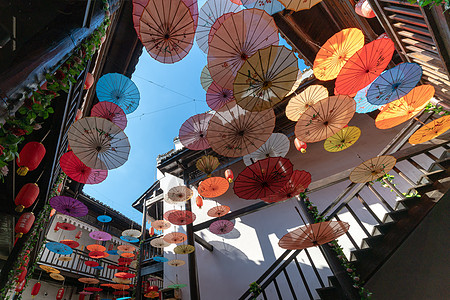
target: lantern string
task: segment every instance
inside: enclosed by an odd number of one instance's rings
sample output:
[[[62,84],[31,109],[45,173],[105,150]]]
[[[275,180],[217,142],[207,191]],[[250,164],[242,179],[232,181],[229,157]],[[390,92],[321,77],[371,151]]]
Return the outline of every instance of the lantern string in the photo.
[[[49,130],[44,136],[41,140],[40,143],[43,143],[46,138],[49,134],[51,130]]]
[[[45,166],[42,171],[35,182],[37,183],[40,179],[41,178],[45,171]]]

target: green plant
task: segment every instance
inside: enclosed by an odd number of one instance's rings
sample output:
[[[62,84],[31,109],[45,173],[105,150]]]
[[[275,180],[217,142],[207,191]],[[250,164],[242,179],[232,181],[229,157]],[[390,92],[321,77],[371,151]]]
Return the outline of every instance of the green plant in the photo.
[[[431,103],[428,103],[426,107],[425,106],[425,111],[431,113],[435,113],[441,116],[443,116],[450,115],[450,112],[444,109],[444,107],[439,105],[435,105]]]
[[[428,5],[433,6],[441,5],[443,4],[447,10],[449,5],[449,0],[407,0],[409,3],[413,4],[417,4],[422,7],[424,7]]]
[[[257,282],[253,282],[249,285],[250,287],[249,291],[252,293],[252,300],[256,300],[258,295],[260,295],[262,292],[262,290],[260,286]]]

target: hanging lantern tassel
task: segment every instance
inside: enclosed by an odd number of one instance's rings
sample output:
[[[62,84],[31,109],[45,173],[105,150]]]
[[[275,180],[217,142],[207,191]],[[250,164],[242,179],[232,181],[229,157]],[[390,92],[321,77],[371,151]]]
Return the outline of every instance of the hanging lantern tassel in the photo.
[[[17,160],[17,164],[19,167],[16,173],[21,176],[25,176],[29,171],[33,171],[38,167],[46,153],[46,150],[43,144],[39,142],[28,142],[22,149]]]
[[[35,283],[32,289],[31,294],[32,298],[33,298],[37,295],[38,295],[39,292],[41,287],[41,283],[40,282],[36,282],[38,283]]]
[[[15,211],[20,212],[22,212],[24,208],[28,208],[29,207],[34,203],[37,198],[39,194],[40,189],[36,183],[26,183],[21,189],[17,195],[14,202],[16,206]]]
[[[227,169],[225,172],[225,178],[231,183],[233,182],[234,176],[234,175],[231,169]]]
[[[58,291],[56,296],[56,300],[62,300],[64,295],[64,289],[62,286]]]
[[[295,137],[294,144],[297,150],[301,152],[302,153],[306,153],[307,144],[305,142],[301,141],[296,138]]]
[[[20,293],[24,288],[25,286],[26,280],[21,281],[16,287],[15,290],[16,294]]]
[[[201,209],[203,205],[203,199],[199,194],[196,198],[196,205]]]
[[[76,239],[80,239],[82,235],[82,231],[81,230],[79,231],[78,232],[75,237]]]
[[[32,226],[35,220],[35,216],[32,212],[29,212],[22,214],[17,223],[15,227],[16,236],[16,240],[14,244],[16,243],[18,239],[22,237],[24,234],[28,233]]]
[[[16,280],[16,282],[20,283],[20,282],[24,281],[27,274],[27,270],[26,268],[22,266],[18,269],[22,271],[21,272]]]

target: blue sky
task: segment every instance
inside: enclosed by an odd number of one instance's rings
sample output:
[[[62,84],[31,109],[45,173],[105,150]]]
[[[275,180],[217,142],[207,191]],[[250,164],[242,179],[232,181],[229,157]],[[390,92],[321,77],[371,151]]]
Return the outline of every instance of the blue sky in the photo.
[[[207,57],[195,42],[189,54],[182,60],[174,64],[162,64],[151,58],[144,49],[132,78],[139,89],[141,97],[139,106],[136,111],[128,115],[128,125],[125,130],[131,145],[131,150],[128,161],[118,169],[110,170],[107,179],[102,183],[95,185],[85,185],[84,191],[89,195],[119,211],[140,224],[142,220],[142,214],[131,207],[132,203],[148,189],[156,179],[156,157],[174,148],[173,139],[178,136],[179,129],[183,122],[191,116],[209,110],[205,100],[206,93],[200,83],[200,74],[207,61]],[[200,8],[206,0],[199,0]],[[285,42],[280,40],[280,44],[287,46]],[[303,69],[304,65],[300,63],[299,68]]]

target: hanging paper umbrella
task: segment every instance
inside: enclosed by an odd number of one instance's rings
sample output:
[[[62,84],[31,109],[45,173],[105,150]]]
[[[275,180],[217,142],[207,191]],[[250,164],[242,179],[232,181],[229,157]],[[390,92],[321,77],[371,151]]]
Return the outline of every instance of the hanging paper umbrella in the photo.
[[[214,170],[220,165],[218,158],[215,157],[211,155],[205,155],[200,158],[196,163],[196,165],[197,169],[203,172],[208,175],[208,178]]]
[[[218,18],[216,20],[212,26],[211,25],[211,29],[208,35],[208,44],[211,42],[216,32],[220,27],[224,21],[234,14],[233,12],[229,12],[224,14]]]
[[[185,234],[178,232],[173,232],[168,234],[163,237],[164,241],[165,241],[172,244],[178,244],[184,242],[186,239],[187,241],[187,236]]]
[[[177,254],[189,254],[194,252],[195,251],[195,247],[191,245],[187,245],[183,244],[184,245],[179,245],[174,248],[174,252]]]
[[[91,267],[95,267],[99,266],[99,263],[95,261],[86,261],[83,263],[87,266]]]
[[[210,86],[213,82],[213,81],[209,72],[207,64],[202,70],[200,77],[200,81],[202,86],[205,91],[209,91],[208,90]]]
[[[238,71],[233,86],[234,96],[238,105],[247,110],[252,111],[262,111],[272,107],[283,100],[285,96],[289,93],[296,80],[299,69],[297,59],[294,52],[283,46],[269,46],[259,50],[245,61],[245,62]]]
[[[104,252],[98,251],[92,251],[89,253],[89,257],[94,259],[98,259],[106,257],[105,256],[105,253],[108,257],[110,255]]]
[[[135,256],[135,254],[127,252],[126,252],[119,254],[123,257],[130,258],[134,258]]]
[[[130,229],[126,230],[122,232],[122,236],[127,236],[131,237],[138,238],[141,236],[141,231],[134,229]]]
[[[99,244],[93,244],[86,246],[86,249],[90,251],[97,251],[102,252],[106,251],[106,248],[103,246]]]
[[[122,267],[117,267],[117,270],[120,271],[124,271],[124,272],[129,270],[130,268],[129,267],[121,266]],[[131,263],[130,264],[131,266]]]
[[[293,172],[293,166],[289,159],[278,157],[272,157],[262,160],[260,160],[244,169],[238,176],[234,184],[234,191],[237,196],[244,199],[260,199],[277,193],[282,188],[283,188],[290,178]]]
[[[235,100],[233,93],[233,90],[223,88],[214,82],[210,85],[210,86],[207,91],[206,98],[207,105],[212,109],[217,110],[224,106],[225,104]]]
[[[253,152],[263,145],[271,135],[275,126],[275,116],[274,111],[270,109],[260,112],[250,112],[241,108],[233,101],[225,105],[215,113],[210,122],[207,134],[207,138],[213,150],[219,154],[228,157],[239,157]]]
[[[267,141],[259,148],[255,151],[250,154],[244,156],[243,160],[246,166],[248,166],[259,160],[268,158],[269,157],[284,157],[288,152],[290,147],[290,143],[288,137],[281,133],[273,133]]]
[[[44,265],[39,265],[39,269],[40,268],[45,271],[49,273],[60,273],[60,271],[52,267]]]
[[[179,138],[181,143],[187,148],[193,150],[204,150],[209,148],[210,146],[206,138],[206,134],[208,129],[209,123],[213,115],[208,113],[201,113],[203,114],[198,114],[191,117],[184,122],[180,128],[179,133]]]
[[[166,242],[163,238],[156,238],[152,240],[151,239],[150,243],[153,247],[158,248],[162,248],[170,246],[171,244]]]
[[[227,220],[218,220],[214,222],[209,226],[209,230],[213,233],[219,235],[226,234],[232,231],[234,227],[234,225],[231,221]]]
[[[94,278],[90,278],[82,277],[84,278],[79,278],[78,281],[82,283],[89,284],[98,284],[99,282],[99,280]]]
[[[50,273],[50,275],[49,276],[54,279],[59,281],[63,281],[65,278],[65,277],[59,274],[55,273]]]
[[[356,103],[356,113],[367,113],[381,108],[383,106],[379,105],[374,105],[368,102],[367,97],[367,92],[371,85],[371,83],[365,87],[357,92],[354,98],[354,99]]]
[[[426,106],[434,95],[435,90],[433,86],[429,85],[423,85],[416,87],[405,96],[386,105],[378,115],[375,121],[376,128],[385,129],[391,128],[403,123],[412,118],[422,111]]]
[[[121,236],[120,239],[126,242],[132,243],[136,243],[139,242],[139,239],[129,236]]]
[[[332,241],[336,239],[341,236],[347,232],[350,226],[348,223],[344,222],[330,221],[325,221],[327,222],[322,222],[306,225],[296,229],[293,231],[288,233],[281,238],[278,244],[281,248],[291,250],[299,250],[321,245]]]
[[[387,155],[383,155],[385,156],[380,156],[372,158],[364,162],[358,166],[351,172],[349,177],[352,182],[357,183],[364,183],[372,181],[377,179],[383,176],[391,170],[395,166],[396,162],[395,157]]]
[[[126,252],[133,252],[136,248],[130,245],[121,245],[117,247],[118,250]]]
[[[207,211],[207,215],[214,218],[221,217],[225,215],[230,212],[230,207],[229,207],[225,205],[219,205],[221,206],[216,206]]]
[[[106,119],[110,121],[115,124],[123,130],[127,127],[127,120],[126,115],[122,108],[118,105],[112,102],[106,101],[102,101],[93,106],[91,112],[91,117],[98,117]]]
[[[94,287],[85,287],[84,290],[90,292],[100,292],[104,290],[102,288]]]
[[[196,41],[199,47],[204,53],[208,53],[208,38],[212,27],[216,20],[225,14],[232,12],[232,13],[237,12],[241,10],[240,6],[228,0],[208,0],[200,9],[199,16],[199,20],[196,35]]]
[[[336,80],[335,87],[337,93],[343,95],[350,95],[356,93],[373,81],[382,73],[389,63],[395,50],[394,43],[389,39],[379,39],[368,43],[355,53],[345,64],[341,70]]]
[[[98,98],[100,102],[104,101],[111,102],[117,105],[122,109],[125,114],[129,114],[135,111],[139,104],[140,96],[139,91],[137,87],[131,79],[121,74],[115,73],[110,73],[102,76],[99,80],[96,86],[96,93]],[[115,125],[119,127],[119,125]]]
[[[82,162],[78,158],[72,151],[64,153],[60,160],[60,165],[62,170],[72,179],[80,183],[87,184],[97,184],[105,180],[109,172],[106,170],[93,169],[88,167]]]
[[[68,256],[62,256],[58,258],[59,261],[63,261],[64,262],[68,261],[72,261],[72,257]]]
[[[265,11],[269,14],[272,15],[285,9],[284,5],[282,4],[277,0],[264,1],[258,0],[241,0],[241,1],[245,8],[250,9],[248,8],[252,8],[261,9]]]
[[[112,238],[110,234],[102,231],[94,231],[89,234],[89,235],[92,239],[100,241],[107,241],[112,239],[110,238]]]
[[[60,213],[74,217],[82,217],[88,214],[88,209],[86,205],[85,205],[81,202],[80,201],[70,197],[64,196],[55,196],[55,197],[50,198],[49,203],[54,209]]]
[[[64,255],[69,255],[73,253],[73,249],[68,246],[64,244],[55,242],[49,242],[45,244],[45,245],[48,250],[57,254]]]
[[[103,223],[107,223],[112,221],[112,218],[109,216],[105,215],[101,215],[97,217],[97,219],[98,221]]]
[[[165,230],[171,227],[171,223],[165,220],[157,220],[153,222],[152,221],[151,226],[157,230]]]
[[[117,251],[118,250],[109,250],[105,252],[108,253],[110,255],[119,255]]]
[[[149,298],[155,298],[159,297],[159,292],[155,291],[149,291],[148,293],[144,294],[144,297]]]
[[[300,69],[297,75],[297,78],[291,89],[287,95],[285,96],[287,97],[291,95],[296,92],[302,82],[307,78],[312,76],[313,74],[312,70],[310,68],[308,71],[307,69],[304,76]]]
[[[323,0],[279,0],[285,7],[286,9],[296,11],[305,10],[309,9],[315,5],[321,2]]]
[[[346,149],[354,144],[359,138],[361,134],[361,130],[355,126],[349,126],[342,129],[332,136],[326,139],[324,143],[324,149],[329,152],[338,152]]]
[[[450,115],[447,115],[433,121],[425,125],[419,129],[410,137],[408,142],[413,145],[423,143],[432,139],[444,133],[450,129]]]
[[[296,122],[300,117],[309,107],[313,105],[319,101],[324,99],[329,96],[328,89],[320,85],[311,85],[299,94],[291,98],[288,103],[286,107],[286,114],[287,118],[291,120]]]
[[[154,261],[159,262],[167,262],[168,260],[167,258],[158,256],[156,256],[152,258]]]
[[[278,30],[272,17],[263,10],[255,9],[246,9],[234,14],[225,20],[215,34],[209,45],[208,60],[208,68],[212,78],[219,85],[228,89],[233,89],[233,82],[238,71],[247,59],[259,50],[269,46],[278,44]]]
[[[127,137],[123,131],[115,124],[105,119],[93,117],[86,117],[76,122],[69,128],[68,135],[69,142],[73,152],[79,159],[89,167],[97,169],[108,170],[120,167],[127,161],[130,149],[130,145]]]
[[[338,95],[329,97],[322,100],[313,105],[300,116],[295,128],[295,134],[298,139],[305,142],[317,142],[325,139],[333,135],[343,128],[350,121],[354,114],[356,105],[353,99],[344,95]]]
[[[184,58],[188,53],[192,46],[195,34],[196,25],[193,17],[186,2],[178,0],[153,0],[148,2],[139,19],[139,26],[140,38],[148,53],[156,60],[162,63],[174,63]]]
[[[113,265],[108,265],[107,268],[110,269],[114,269],[112,270],[117,269],[120,267]]]
[[[130,286],[129,285],[119,284],[115,284],[111,286],[113,288],[119,290],[125,290],[130,288]]]
[[[371,85],[367,93],[368,102],[375,105],[384,105],[400,98],[406,95],[415,87],[422,77],[422,69],[420,65],[416,63],[401,63],[395,67],[386,71],[377,78]]]
[[[176,210],[172,212],[167,216],[167,220],[171,223],[175,225],[186,225],[190,224],[194,222],[196,218],[195,214],[189,211],[180,210]]]
[[[173,285],[169,285],[168,288],[179,289],[183,288],[187,286],[186,284],[171,284]]]
[[[227,191],[229,187],[229,183],[228,180],[222,177],[211,177],[201,182],[198,187],[198,193],[202,196],[206,198],[212,198],[217,197],[222,195]]]
[[[76,229],[76,226],[72,224],[68,223],[59,223],[58,221],[57,226],[58,228],[64,230],[68,231],[72,231]]]
[[[183,260],[175,259],[174,260],[170,260],[168,263],[168,265],[175,267],[179,267],[185,265],[185,262]]]
[[[333,35],[319,50],[315,59],[313,68],[315,77],[320,80],[325,81],[335,79],[347,61],[359,50],[364,46],[364,36],[361,30],[354,28],[346,28]]]
[[[116,283],[123,284],[131,284],[131,280],[130,279],[122,278],[112,278],[112,281]]]
[[[260,199],[263,201],[270,203],[284,201],[294,197],[304,192],[308,187],[311,182],[311,173],[304,171],[294,170],[289,180],[283,188],[282,188],[276,193]]]
[[[73,249],[78,247],[80,244],[78,242],[71,240],[62,240],[59,242],[68,246]]]
[[[189,188],[186,186],[176,186],[172,188],[168,191],[167,195],[169,199],[175,202],[184,202],[190,199],[193,195],[193,191]]]

